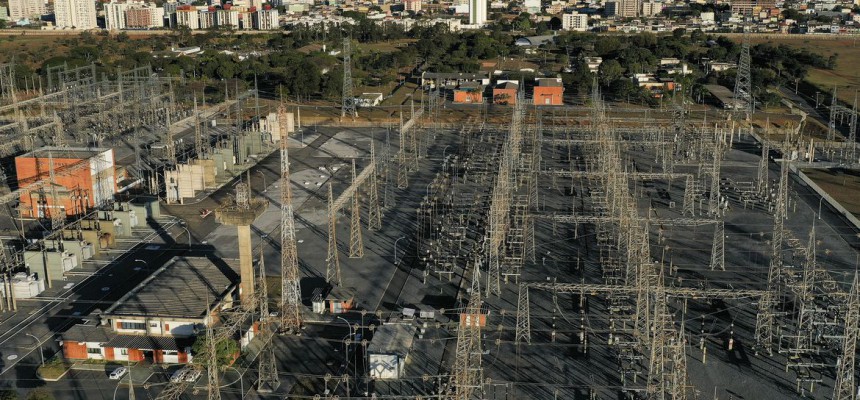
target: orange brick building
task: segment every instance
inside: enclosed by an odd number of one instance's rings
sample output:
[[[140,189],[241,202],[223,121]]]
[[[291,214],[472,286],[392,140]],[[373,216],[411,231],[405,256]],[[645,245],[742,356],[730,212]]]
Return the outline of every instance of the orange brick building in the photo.
[[[493,90],[493,103],[505,105],[506,104],[512,105],[516,104],[517,100],[517,93],[520,86],[516,83],[507,81],[498,84]]]
[[[564,88],[560,78],[539,78],[534,88],[533,97],[535,105],[562,105]]]
[[[483,86],[472,83],[464,83],[454,90],[454,103],[463,104],[479,104],[483,103]]]
[[[58,210],[68,216],[81,214],[112,199],[117,190],[116,181],[116,173],[113,150],[100,148],[67,148],[45,147],[15,158],[15,163],[18,187],[24,187],[37,181],[50,179],[52,167],[54,172],[55,185],[45,185],[44,190],[22,193],[20,200],[22,217],[37,218],[49,217],[52,210]]]

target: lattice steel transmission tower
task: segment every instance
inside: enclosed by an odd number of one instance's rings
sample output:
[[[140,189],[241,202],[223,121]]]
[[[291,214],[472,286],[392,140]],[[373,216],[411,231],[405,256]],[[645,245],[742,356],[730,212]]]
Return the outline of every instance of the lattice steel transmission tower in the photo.
[[[782,160],[778,191],[773,215],[774,221],[773,236],[771,240],[772,249],[772,255],[769,267],[766,293],[760,300],[756,323],[756,344],[771,355],[774,336],[775,308],[779,291],[779,283],[782,266],[782,244],[784,237],[784,221],[787,215],[788,181],[788,160]]]
[[[274,345],[271,341],[274,333],[274,327],[269,313],[266,274],[264,258],[264,247],[262,243],[260,245],[260,251],[258,287],[258,293],[260,330],[263,337],[261,340],[265,343],[259,354],[258,367],[258,376],[257,385],[258,391],[273,391],[280,385],[274,349]]]
[[[342,102],[342,118],[348,115],[354,119],[357,117],[357,113],[355,99],[353,96],[353,86],[351,68],[351,40],[348,36],[343,39],[343,71]]]
[[[838,96],[837,87],[834,86],[831,102],[829,122],[827,134],[827,140],[831,141],[835,140],[836,133],[837,127],[836,129],[838,110]]]
[[[369,178],[368,197],[367,201],[368,205],[368,215],[367,228],[371,231],[376,231],[381,229],[381,215],[378,185],[378,173],[380,170],[375,153],[375,143],[372,137],[371,143],[370,160],[371,167],[373,167],[373,172]]]
[[[836,378],[833,397],[834,400],[856,400],[855,374],[856,352],[856,345],[859,331],[858,320],[860,320],[860,291],[858,279],[858,274],[855,272],[853,283],[849,294],[846,300],[847,304],[844,325],[844,334],[842,346],[842,356],[840,361],[837,366]]]
[[[769,162],[770,142],[768,133],[770,124],[768,119],[767,127],[763,136],[761,144],[762,145],[761,158],[758,165],[757,190],[759,196],[766,196],[769,187],[768,180],[768,168]]]
[[[755,106],[752,94],[751,79],[751,68],[750,41],[748,33],[746,23],[744,23],[743,30],[742,44],[740,58],[738,64],[737,74],[735,83],[734,94],[735,109],[745,114],[747,119],[753,114]]]
[[[220,372],[218,366],[217,348],[218,341],[214,333],[212,326],[212,321],[207,326],[207,344],[206,348],[207,364],[207,378],[208,400],[220,400],[221,398],[219,376]]]
[[[364,253],[361,227],[359,188],[356,186],[352,196],[352,203],[350,215],[350,237],[349,258],[362,258]],[[355,160],[352,161],[352,185],[357,185],[357,177]]]
[[[482,311],[482,302],[480,290],[480,266],[482,262],[480,255],[475,263],[472,279],[469,303],[466,308],[466,317],[462,319],[459,325],[457,338],[454,371],[453,394],[450,398],[456,400],[471,400],[473,395],[482,391],[483,373],[481,362],[482,351],[481,340],[480,316]]]
[[[850,164],[853,164],[857,162],[856,158],[857,156],[856,150],[857,146],[856,142],[857,138],[858,120],[858,110],[857,103],[858,97],[856,91],[850,119],[849,134],[849,138],[848,138],[850,146],[851,146],[849,151],[850,157]]]
[[[336,234],[336,229],[337,225],[336,218],[336,212],[334,204],[334,199],[331,181],[328,186],[328,242],[326,264],[326,282],[331,285],[341,285],[341,275],[338,252]]]
[[[299,273],[292,202],[287,139],[288,133],[286,124],[280,124],[281,188],[281,278],[282,291],[280,305],[281,329],[298,333],[302,323],[301,312],[301,295],[299,283]],[[285,106],[281,105],[278,110],[279,121],[287,121],[287,114]]]

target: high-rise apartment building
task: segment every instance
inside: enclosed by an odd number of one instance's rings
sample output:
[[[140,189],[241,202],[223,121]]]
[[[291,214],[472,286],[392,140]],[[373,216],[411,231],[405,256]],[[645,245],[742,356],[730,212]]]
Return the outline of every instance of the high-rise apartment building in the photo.
[[[105,26],[107,30],[119,30],[127,28],[126,13],[129,7],[129,3],[119,3],[113,2],[104,4]]]
[[[84,29],[91,29],[97,27],[97,17],[95,3],[93,0],[54,0],[54,6],[55,18],[57,27],[65,28]]]
[[[488,8],[487,4],[487,0],[469,0],[469,23],[472,25],[477,25],[479,26],[484,25],[487,19],[487,12]]]
[[[274,30],[279,29],[279,14],[277,9],[268,8],[268,9],[259,10],[256,12],[255,19],[256,21],[255,28],[259,30]]]
[[[563,14],[562,19],[562,29],[569,31],[588,31],[588,14],[571,13],[573,14]]]
[[[605,11],[608,16],[623,17],[623,18],[639,16],[641,8],[641,0],[613,0],[605,3]]]
[[[40,16],[46,13],[46,8],[43,0],[9,0],[9,4],[10,20],[17,21],[26,18],[31,18]]]

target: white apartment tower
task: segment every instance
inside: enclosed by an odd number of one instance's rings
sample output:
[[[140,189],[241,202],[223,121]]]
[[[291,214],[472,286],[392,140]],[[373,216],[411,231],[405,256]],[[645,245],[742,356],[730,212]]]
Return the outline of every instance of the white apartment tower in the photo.
[[[43,0],[9,0],[9,11],[11,20],[16,21],[26,18],[29,18],[42,15],[46,13],[46,8]]]
[[[469,25],[475,25],[480,26],[484,25],[487,19],[487,0],[469,0]]]
[[[126,12],[129,6],[127,3],[117,3],[113,2],[104,4],[104,9],[106,29],[109,30],[119,30],[126,29],[127,25],[126,18]]]
[[[562,19],[562,29],[568,31],[588,31],[588,15],[576,13],[571,14],[563,14]]]
[[[256,20],[255,28],[259,30],[274,30],[279,29],[279,14],[277,9],[264,9],[257,11],[255,16]]]
[[[56,23],[56,27],[82,29],[91,29],[97,27],[97,17],[95,3],[93,0],[54,0],[54,7]]]

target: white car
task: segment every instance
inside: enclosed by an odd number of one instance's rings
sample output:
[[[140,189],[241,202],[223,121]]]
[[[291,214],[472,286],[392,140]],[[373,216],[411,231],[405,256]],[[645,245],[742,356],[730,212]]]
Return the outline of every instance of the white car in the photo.
[[[128,369],[125,367],[120,367],[115,369],[109,374],[109,378],[112,380],[118,380],[122,378],[127,372],[128,374]]]
[[[201,374],[202,374],[200,370],[190,370],[186,372],[185,381],[188,382],[195,382],[200,378]]]
[[[188,371],[184,368],[183,368],[176,370],[172,375],[170,379],[171,383],[177,383],[183,381]]]

